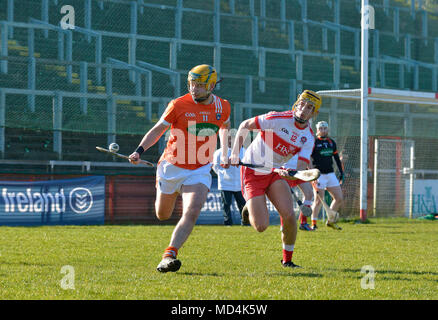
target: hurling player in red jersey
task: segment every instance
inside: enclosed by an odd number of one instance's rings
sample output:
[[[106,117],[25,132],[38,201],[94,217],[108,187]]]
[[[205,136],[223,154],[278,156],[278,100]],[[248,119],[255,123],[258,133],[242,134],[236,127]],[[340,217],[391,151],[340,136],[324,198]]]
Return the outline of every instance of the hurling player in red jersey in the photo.
[[[292,262],[292,258],[297,234],[297,225],[293,207],[293,200],[289,185],[284,179],[288,178],[291,168],[284,168],[274,171],[272,169],[284,167],[294,155],[298,155],[297,170],[307,169],[314,144],[314,136],[309,124],[309,120],[317,115],[322,101],[318,94],[309,90],[305,90],[300,94],[291,111],[279,112],[272,112],[246,120],[241,123],[237,132],[230,159],[231,165],[239,165],[239,151],[250,131],[261,131],[247,149],[241,162],[256,164],[263,164],[263,168],[252,169],[247,167],[241,166],[242,192],[247,202],[245,207],[251,224],[257,231],[262,232],[269,226],[269,214],[266,203],[266,196],[277,209],[282,221],[282,236],[283,258],[281,262],[284,267],[296,268],[298,266]]]

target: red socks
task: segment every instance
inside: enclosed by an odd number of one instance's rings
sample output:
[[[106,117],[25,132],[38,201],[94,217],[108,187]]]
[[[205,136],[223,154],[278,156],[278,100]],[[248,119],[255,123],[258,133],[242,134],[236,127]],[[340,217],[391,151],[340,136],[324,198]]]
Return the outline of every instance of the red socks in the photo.
[[[164,252],[162,257],[164,258],[167,257],[172,257],[176,258],[176,257],[178,253],[178,249],[174,247],[170,246],[166,248]]]
[[[291,262],[294,249],[294,244],[290,245],[287,245],[283,243],[283,263]]]
[[[308,217],[304,216],[301,212],[299,218],[301,224],[307,224],[307,218]]]
[[[290,251],[283,249],[283,263],[290,262],[292,259],[293,251]]]

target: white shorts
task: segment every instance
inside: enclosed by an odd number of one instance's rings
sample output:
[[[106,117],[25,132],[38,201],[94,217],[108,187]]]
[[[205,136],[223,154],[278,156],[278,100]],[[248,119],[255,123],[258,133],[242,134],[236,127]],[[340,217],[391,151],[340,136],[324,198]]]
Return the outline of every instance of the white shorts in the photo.
[[[317,180],[317,188],[320,189],[324,190],[324,189],[332,187],[340,186],[340,184],[334,172],[326,174],[321,174],[319,178]]]
[[[212,178],[210,173],[211,169],[211,164],[208,164],[194,170],[184,169],[176,166],[164,160],[159,163],[157,168],[156,179],[156,186],[158,190],[162,193],[167,194],[172,194],[176,192],[181,193],[181,189],[182,185],[192,185],[200,183],[204,184],[210,191],[212,180]]]

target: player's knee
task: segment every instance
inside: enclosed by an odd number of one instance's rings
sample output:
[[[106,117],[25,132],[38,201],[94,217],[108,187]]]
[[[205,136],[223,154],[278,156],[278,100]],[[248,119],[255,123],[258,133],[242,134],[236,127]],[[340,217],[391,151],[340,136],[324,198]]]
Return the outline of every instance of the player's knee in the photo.
[[[343,196],[343,194],[339,192],[337,193],[336,193],[333,195],[332,195],[335,201],[339,203],[342,203],[344,199]]]
[[[307,192],[305,193],[304,194],[304,200],[308,201],[312,201],[312,203],[314,199],[314,195],[313,192]]]
[[[256,223],[254,226],[254,228],[257,229],[255,230],[259,232],[263,232],[268,228],[268,224],[266,223]]]
[[[199,203],[193,203],[183,208],[183,213],[188,216],[195,216],[195,218],[198,216],[203,206],[203,204]]]
[[[291,216],[291,223],[292,227],[296,227],[297,225],[297,219],[294,213],[292,213]]]
[[[294,227],[292,226],[296,225],[296,218],[294,213],[293,212],[287,215],[282,218],[283,222],[283,225],[290,226]]]
[[[189,223],[193,225],[195,224],[199,215],[200,214],[192,213],[194,212],[186,213],[188,212],[184,213],[183,214],[183,219],[188,223]]]
[[[155,208],[156,216],[158,220],[162,221],[167,220],[171,217],[173,211],[173,207],[172,209],[166,208],[164,208],[160,206],[156,205]]]
[[[255,226],[255,228],[259,233],[260,231],[260,233],[265,231],[266,230],[268,226],[266,225],[259,225]]]
[[[171,215],[171,212],[170,214],[167,212],[160,211],[156,211],[156,216],[160,221],[164,221],[169,219]]]
[[[202,208],[202,205],[200,205],[196,203],[193,203],[189,205],[184,207],[182,215],[183,215],[183,218],[194,223],[196,222],[197,218],[198,218]]]
[[[163,221],[168,220],[168,217],[160,215],[157,213],[156,216],[158,220]]]

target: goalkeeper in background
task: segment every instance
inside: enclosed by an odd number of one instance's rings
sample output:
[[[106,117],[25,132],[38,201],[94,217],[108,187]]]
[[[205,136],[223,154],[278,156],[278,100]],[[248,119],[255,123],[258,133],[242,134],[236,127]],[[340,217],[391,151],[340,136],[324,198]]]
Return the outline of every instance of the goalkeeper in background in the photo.
[[[317,221],[318,215],[321,209],[322,203],[320,199],[324,199],[324,191],[327,190],[333,199],[330,208],[337,212],[343,203],[343,194],[341,188],[341,186],[344,180],[344,170],[338,152],[336,142],[328,136],[329,130],[327,122],[323,121],[319,121],[316,126],[317,131],[314,148],[311,156],[313,164],[313,167],[319,169],[321,173],[321,175],[316,182],[316,187],[313,205],[312,206],[312,230],[317,230]],[[334,172],[333,165],[333,158],[335,159],[339,172],[339,181]],[[327,223],[328,226],[338,230],[342,229],[334,223]],[[300,230],[303,223],[307,225],[307,221],[301,221]],[[305,216],[303,220],[307,220]]]

